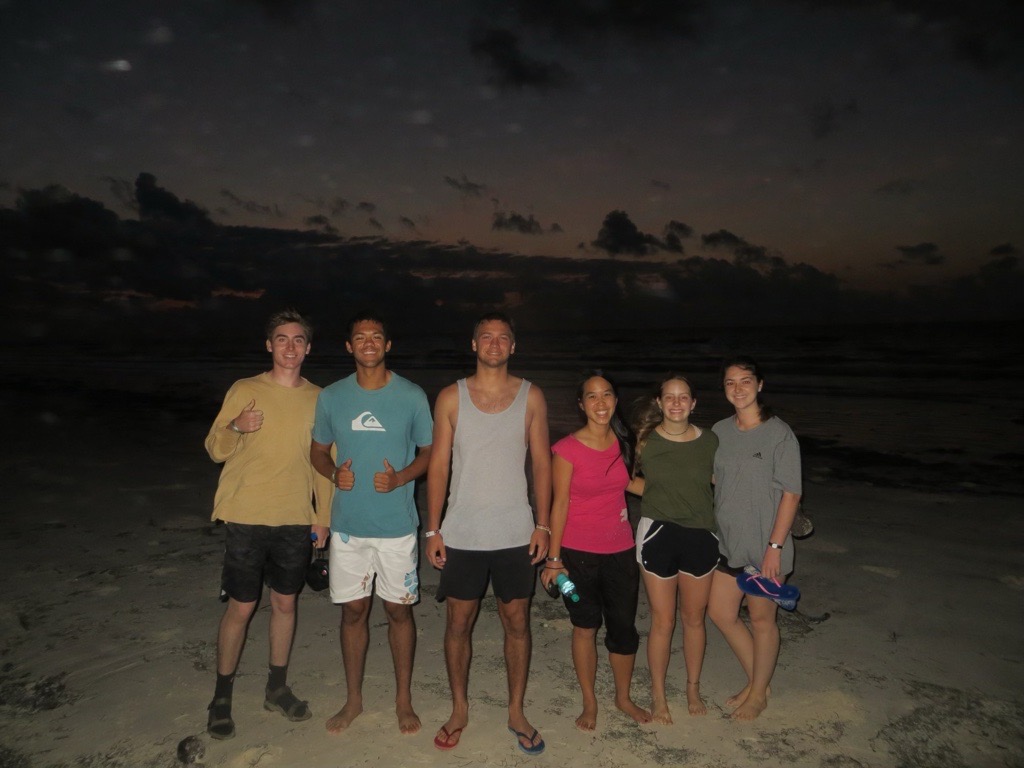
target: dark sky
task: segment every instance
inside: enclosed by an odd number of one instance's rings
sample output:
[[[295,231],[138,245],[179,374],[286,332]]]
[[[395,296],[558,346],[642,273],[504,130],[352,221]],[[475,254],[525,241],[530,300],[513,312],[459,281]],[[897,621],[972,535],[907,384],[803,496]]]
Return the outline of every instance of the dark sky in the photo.
[[[521,0],[510,2],[162,1],[0,0],[0,205],[14,207],[22,191],[57,183],[130,219],[138,214],[135,181],[141,171],[221,224],[317,230],[342,236],[457,244],[513,255],[628,260],[665,264],[692,257],[764,264],[809,265],[850,290],[932,289],[1000,267],[1020,274],[1019,250],[1024,242],[1024,16],[1018,3],[896,0],[890,2]],[[675,289],[657,276],[643,279],[652,295],[663,296]]]

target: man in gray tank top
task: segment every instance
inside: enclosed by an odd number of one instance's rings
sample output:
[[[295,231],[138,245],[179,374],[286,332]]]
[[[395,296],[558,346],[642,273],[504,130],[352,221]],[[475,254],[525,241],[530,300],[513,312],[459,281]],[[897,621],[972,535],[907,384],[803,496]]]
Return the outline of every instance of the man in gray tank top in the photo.
[[[478,320],[471,347],[476,355],[476,373],[440,391],[435,404],[433,444],[427,478],[428,512],[425,555],[431,564],[442,571],[437,598],[448,602],[444,649],[453,705],[451,716],[435,735],[434,744],[439,750],[455,749],[469,720],[468,681],[472,629],[489,580],[493,587],[504,632],[509,691],[507,726],[520,750],[530,756],[542,753],[545,741],[526,718],[523,708],[531,649],[529,611],[538,565],[547,554],[550,534],[551,464],[546,405],[541,389],[508,373],[508,362],[515,349],[514,323],[502,313],[491,313]],[[535,502],[531,510],[524,469],[527,451],[531,461]],[[451,480],[445,519],[441,525],[449,476]]]

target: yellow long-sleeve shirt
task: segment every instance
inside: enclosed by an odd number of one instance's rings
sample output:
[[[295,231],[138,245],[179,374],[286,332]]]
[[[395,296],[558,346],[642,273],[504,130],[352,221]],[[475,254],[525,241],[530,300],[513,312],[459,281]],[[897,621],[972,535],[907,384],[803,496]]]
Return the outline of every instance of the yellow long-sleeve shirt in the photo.
[[[308,524],[330,526],[332,483],[313,469],[309,457],[316,402],[321,388],[303,379],[299,387],[288,387],[277,384],[266,372],[257,376],[236,381],[229,390],[205,441],[206,450],[215,462],[224,462],[215,497],[212,519],[255,525],[285,525]],[[255,409],[264,411],[263,426],[256,432],[240,434],[229,428],[229,424],[251,401],[255,401]]]

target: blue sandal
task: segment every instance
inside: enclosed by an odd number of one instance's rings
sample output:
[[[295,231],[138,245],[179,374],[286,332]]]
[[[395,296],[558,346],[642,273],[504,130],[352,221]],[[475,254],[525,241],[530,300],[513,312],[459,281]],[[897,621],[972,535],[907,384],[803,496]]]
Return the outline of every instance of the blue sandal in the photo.
[[[541,754],[544,750],[546,745],[542,737],[535,745],[533,740],[538,739],[539,735],[538,731],[534,728],[532,736],[529,736],[523,732],[516,731],[510,725],[507,730],[516,737],[516,744],[523,753],[533,756]],[[528,747],[524,745],[522,739],[527,741],[532,745]]]
[[[763,578],[757,571],[740,573],[736,578],[739,589],[747,595],[766,598],[776,602],[783,610],[794,611],[800,596],[800,591],[796,586],[780,582],[778,580]]]

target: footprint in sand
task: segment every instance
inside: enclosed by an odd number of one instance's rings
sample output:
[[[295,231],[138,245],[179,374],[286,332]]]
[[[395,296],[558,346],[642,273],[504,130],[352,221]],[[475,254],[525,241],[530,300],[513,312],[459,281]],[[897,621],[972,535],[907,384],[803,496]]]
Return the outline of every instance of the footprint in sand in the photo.
[[[882,566],[860,565],[862,570],[889,578],[898,578],[902,573],[896,569]]]

